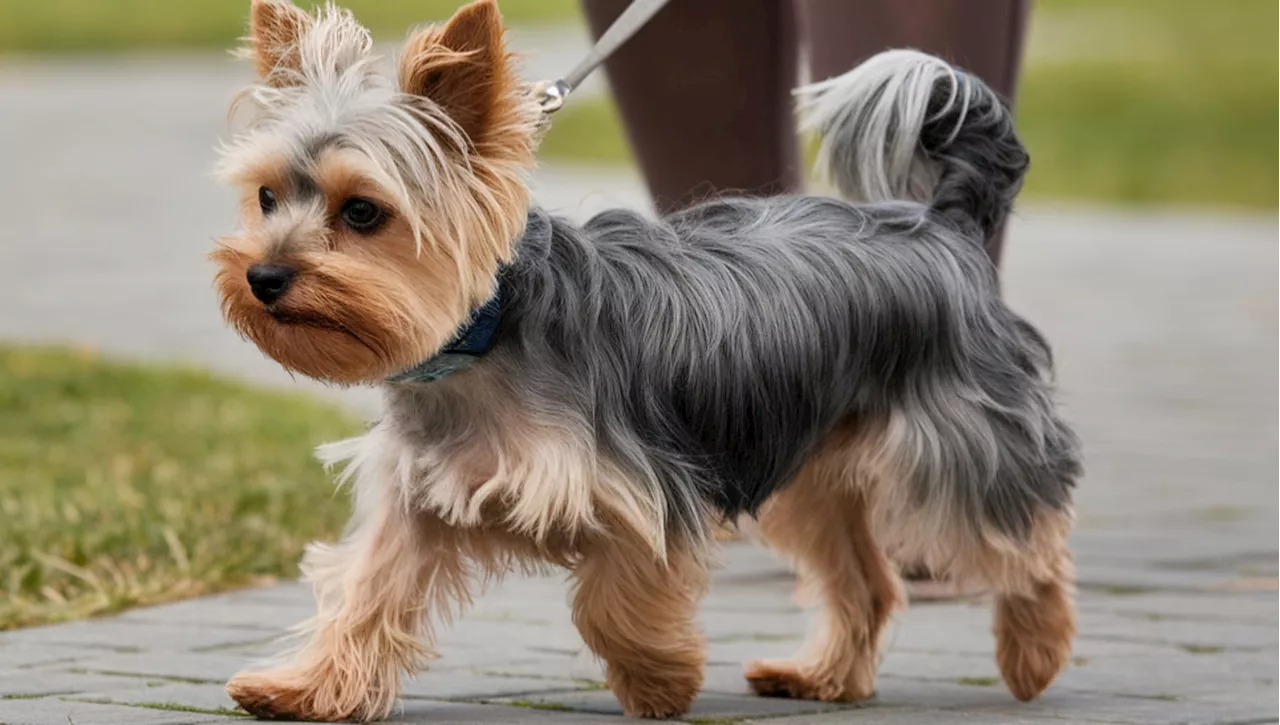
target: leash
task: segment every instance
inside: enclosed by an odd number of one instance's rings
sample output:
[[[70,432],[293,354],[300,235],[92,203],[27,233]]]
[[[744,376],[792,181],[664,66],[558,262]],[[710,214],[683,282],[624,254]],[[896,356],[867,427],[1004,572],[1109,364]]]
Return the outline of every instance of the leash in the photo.
[[[564,76],[556,81],[544,81],[534,84],[533,89],[537,95],[539,104],[544,113],[550,115],[562,107],[568,95],[573,91],[617,50],[639,31],[669,0],[632,0],[625,10],[611,25],[595,44],[586,57]]]

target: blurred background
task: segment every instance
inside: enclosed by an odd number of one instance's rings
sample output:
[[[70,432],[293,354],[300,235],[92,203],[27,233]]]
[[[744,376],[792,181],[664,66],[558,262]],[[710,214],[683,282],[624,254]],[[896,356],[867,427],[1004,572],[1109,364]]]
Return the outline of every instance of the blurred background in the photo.
[[[210,239],[234,227],[234,204],[209,177],[229,98],[250,76],[224,52],[244,30],[247,0],[0,0],[0,629],[65,619],[295,574],[302,543],[337,532],[347,510],[309,454],[315,443],[356,432],[377,406],[370,391],[337,391],[293,380],[222,326],[211,287]],[[1085,436],[1091,467],[1080,494],[1082,550],[1159,549],[1183,560],[1211,557],[1239,580],[1274,589],[1277,499],[1277,218],[1277,5],[1267,0],[1038,0],[1033,13],[1017,116],[1034,163],[1006,249],[1005,287],[1014,307],[1044,327],[1059,352],[1064,398]],[[612,204],[648,207],[602,76],[598,75],[558,116],[542,150],[538,198],[554,210],[579,216]],[[590,45],[575,0],[500,0],[530,79],[554,78],[576,63]],[[450,15],[455,0],[348,0],[381,41],[401,39],[409,26]]]

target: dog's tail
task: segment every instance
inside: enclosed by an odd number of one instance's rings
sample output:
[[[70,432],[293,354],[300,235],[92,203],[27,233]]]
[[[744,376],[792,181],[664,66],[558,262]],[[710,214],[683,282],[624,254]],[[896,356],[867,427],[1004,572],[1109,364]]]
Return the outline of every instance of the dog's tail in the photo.
[[[877,54],[847,74],[797,90],[804,128],[821,134],[818,167],[848,199],[861,202],[909,200],[928,204],[934,211],[989,237],[1007,216],[1030,163],[1028,155],[1015,133],[1010,111],[999,96],[976,77],[930,55],[910,50],[893,50]]]

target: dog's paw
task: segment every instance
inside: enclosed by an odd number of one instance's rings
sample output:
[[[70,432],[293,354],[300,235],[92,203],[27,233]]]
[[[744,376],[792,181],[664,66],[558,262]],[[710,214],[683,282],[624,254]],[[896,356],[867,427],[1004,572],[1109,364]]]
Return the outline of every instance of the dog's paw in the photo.
[[[997,652],[997,661],[1007,687],[1017,699],[1024,702],[1034,699],[1044,692],[1069,662],[1071,650],[1069,641],[1043,642],[1029,638],[1024,640],[1012,639],[999,641]]]
[[[240,673],[226,684],[226,692],[247,712],[257,718],[272,720],[297,720],[317,722],[335,722],[347,720],[366,721],[380,718],[381,714],[373,711],[360,700],[326,694],[323,683],[302,672],[282,671]]]
[[[638,678],[616,672],[609,675],[607,684],[618,699],[626,716],[656,719],[665,719],[681,716],[689,711],[700,689],[701,677],[697,672],[688,677],[674,679],[652,678]]]
[[[818,673],[812,673],[802,664],[789,660],[750,661],[745,670],[745,676],[754,692],[761,696],[839,702],[854,701],[869,698],[873,693],[873,685],[862,686]]]

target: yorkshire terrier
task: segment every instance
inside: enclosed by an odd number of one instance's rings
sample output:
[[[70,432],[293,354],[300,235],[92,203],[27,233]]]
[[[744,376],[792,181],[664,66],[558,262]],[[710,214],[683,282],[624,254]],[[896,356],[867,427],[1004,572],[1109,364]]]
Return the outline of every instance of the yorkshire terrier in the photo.
[[[1081,469],[1078,441],[1055,409],[1050,349],[1042,336],[1002,302],[983,241],[1003,224],[1029,163],[1003,101],[974,76],[917,51],[887,51],[842,76],[799,91],[806,125],[824,138],[818,159],[843,197],[720,198],[656,220],[626,210],[607,211],[580,226],[532,206],[527,180],[544,123],[535,95],[518,77],[494,0],[478,0],[408,38],[393,79],[376,70],[369,33],[342,9],[304,12],[285,0],[253,0],[247,50],[259,77],[236,101],[243,125],[223,150],[219,177],[242,190],[242,226],[213,252],[223,313],[231,326],[290,371],[331,383],[380,385],[385,415],[366,435],[319,449],[354,485],[355,515],[340,544],[311,546],[301,565],[317,594],[318,612],[285,665],[235,676],[227,690],[247,711],[260,717],[368,721],[390,714],[404,673],[415,674],[434,653],[434,628],[469,602],[473,585],[511,571],[558,565],[571,571],[573,620],[628,715],[662,718],[686,713],[702,685],[705,648],[694,619],[716,550],[716,524],[748,515],[770,546],[797,561],[800,581],[818,595],[817,629],[797,657],[748,663],[745,678],[758,694],[848,702],[873,694],[882,630],[904,599],[894,562],[922,562],[936,574],[986,587],[995,594],[996,659],[1010,691],[1024,701],[1040,694],[1068,662],[1075,631],[1071,493]]]

